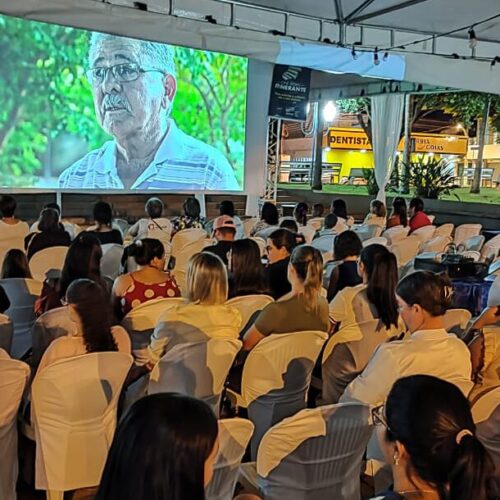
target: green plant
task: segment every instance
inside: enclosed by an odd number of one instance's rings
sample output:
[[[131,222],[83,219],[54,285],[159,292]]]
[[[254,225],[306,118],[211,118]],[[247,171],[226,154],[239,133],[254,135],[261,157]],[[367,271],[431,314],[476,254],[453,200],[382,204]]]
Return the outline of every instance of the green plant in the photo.
[[[363,176],[366,181],[366,185],[367,189],[369,195],[377,195],[379,190],[379,189],[375,176],[375,172],[373,168],[364,168],[363,171]]]
[[[416,196],[433,199],[437,199],[443,194],[450,195],[452,191],[458,187],[454,182],[455,176],[453,166],[448,162],[442,159],[420,155],[416,160],[409,163],[406,170],[409,176],[409,184],[413,189]]]

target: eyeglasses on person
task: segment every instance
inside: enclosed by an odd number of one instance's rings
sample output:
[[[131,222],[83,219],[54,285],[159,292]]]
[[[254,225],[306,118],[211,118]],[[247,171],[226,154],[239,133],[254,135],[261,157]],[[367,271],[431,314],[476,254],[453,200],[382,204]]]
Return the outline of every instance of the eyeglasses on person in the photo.
[[[102,84],[106,79],[109,71],[110,71],[115,81],[119,83],[125,83],[134,81],[138,79],[141,73],[154,72],[164,73],[161,70],[153,68],[142,68],[136,63],[122,63],[117,65],[94,67],[86,71],[86,75],[91,85],[96,86]]]
[[[372,414],[372,420],[374,425],[380,425],[384,426],[387,430],[391,430],[390,429],[385,416],[385,405],[380,405],[372,409],[371,416]]]

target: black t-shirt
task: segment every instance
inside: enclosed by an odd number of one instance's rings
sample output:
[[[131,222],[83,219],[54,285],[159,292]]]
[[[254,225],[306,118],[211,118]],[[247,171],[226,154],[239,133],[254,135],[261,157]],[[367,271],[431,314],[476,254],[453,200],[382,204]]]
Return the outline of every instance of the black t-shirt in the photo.
[[[276,300],[291,291],[291,285],[288,280],[287,273],[288,266],[290,258],[288,256],[287,258],[271,264],[266,268],[272,297]]]
[[[111,231],[102,232],[94,231],[88,231],[88,233],[96,237],[100,241],[101,245],[108,244],[123,244],[123,240],[122,235],[120,231],[116,229],[112,229]]]
[[[332,273],[328,290],[327,297],[329,302],[333,299],[338,292],[346,287],[351,287],[356,286],[362,283],[362,278],[358,275],[357,268],[357,261],[347,261],[337,266]]]
[[[46,231],[38,233],[30,233],[25,239],[25,246],[27,249],[27,255],[28,261],[37,252],[47,248],[58,246],[69,246],[71,243],[71,238],[67,231],[63,230],[55,231],[50,232]]]
[[[10,306],[10,301],[3,287],[0,286],[0,313],[3,314]]]
[[[231,248],[233,241],[227,241],[223,240],[218,242],[215,245],[206,247],[202,250],[205,252],[209,252],[214,254],[220,257],[226,266],[228,265],[228,260],[227,255]]]

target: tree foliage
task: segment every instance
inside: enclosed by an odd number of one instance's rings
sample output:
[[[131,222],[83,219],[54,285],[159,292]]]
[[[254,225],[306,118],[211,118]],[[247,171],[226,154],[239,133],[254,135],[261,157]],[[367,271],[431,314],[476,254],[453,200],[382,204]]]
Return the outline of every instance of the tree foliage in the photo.
[[[89,32],[61,26],[23,20],[0,15],[0,51],[2,58],[0,73],[0,186],[36,186],[39,176],[46,175],[57,176],[60,171],[87,152],[101,146],[109,137],[100,127],[96,120],[91,89],[85,76]],[[238,180],[242,181],[246,100],[246,59],[177,47],[178,90],[174,107],[173,116],[182,130],[214,146],[225,154],[235,169]],[[62,145],[64,159],[60,167],[54,167],[53,146],[58,140]],[[74,148],[75,140],[84,149]]]

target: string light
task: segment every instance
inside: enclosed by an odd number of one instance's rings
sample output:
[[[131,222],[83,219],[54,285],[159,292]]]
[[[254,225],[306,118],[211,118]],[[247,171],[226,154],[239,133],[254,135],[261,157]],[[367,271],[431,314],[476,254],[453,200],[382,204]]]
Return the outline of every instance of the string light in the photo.
[[[378,66],[380,63],[380,61],[378,53],[378,47],[376,47],[374,53],[373,61],[374,65]]]
[[[358,55],[355,49],[355,47],[353,44],[351,53],[353,60],[357,60],[358,59]]]
[[[469,42],[469,46],[472,50],[473,49],[477,46],[478,41],[473,27],[471,27],[468,32]]]

